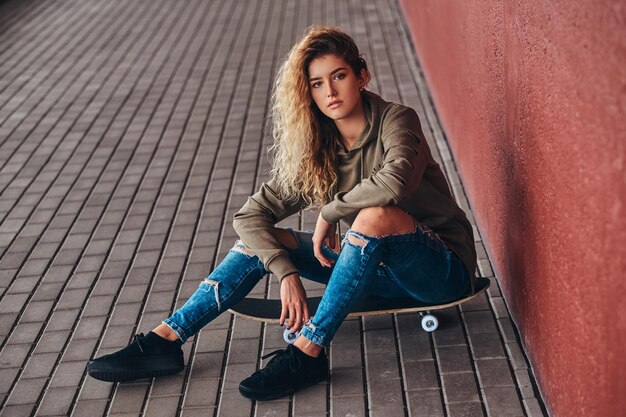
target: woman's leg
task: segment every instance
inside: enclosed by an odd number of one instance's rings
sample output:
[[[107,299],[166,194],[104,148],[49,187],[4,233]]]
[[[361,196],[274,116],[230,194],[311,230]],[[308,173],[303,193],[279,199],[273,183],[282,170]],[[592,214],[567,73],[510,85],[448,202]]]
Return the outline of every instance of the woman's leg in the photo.
[[[158,335],[169,340],[175,340],[179,339],[183,342],[198,331],[221,313],[234,305],[248,294],[263,276],[267,273],[258,257],[251,253],[242,242],[238,241],[225,258],[211,274],[203,280],[198,289],[181,308],[177,310],[160,325],[153,330]],[[289,254],[290,258],[302,276],[320,283],[326,284],[330,276],[330,271],[320,265],[313,255],[312,248],[307,242],[312,234],[283,228],[275,228],[274,233],[276,237]],[[325,253],[330,257],[338,257],[337,253],[325,246]]]
[[[323,347],[328,347],[336,331],[347,315],[352,305],[361,296],[368,286],[377,285],[373,280],[385,280],[387,276],[382,276],[377,273],[383,256],[384,248],[382,244],[384,236],[412,233],[415,229],[415,223],[412,216],[398,208],[389,206],[367,208],[360,211],[342,243],[342,248],[319,306],[315,315],[304,327],[300,336],[296,341],[295,346],[312,356],[317,356]]]
[[[458,299],[471,292],[471,275],[461,259],[449,249],[443,241],[425,225],[417,224],[416,231],[407,235],[394,235],[383,238],[385,247],[384,268],[388,275],[388,281],[393,297],[410,297],[424,303],[433,305],[446,303]],[[367,290],[377,290],[371,287]]]
[[[170,335],[173,331],[178,339],[183,343],[220,314],[227,310],[247,295],[267,272],[259,258],[249,251],[242,242],[238,241],[220,264],[211,272],[209,276],[203,279],[198,288],[186,302],[169,317],[163,321],[162,325],[153,330],[160,335],[164,326],[171,330],[163,332]]]
[[[114,382],[172,374],[184,369],[183,353],[180,347],[184,342],[212,320],[247,295],[266,272],[261,261],[242,244],[239,240],[225,258],[209,276],[202,281],[196,291],[181,308],[177,310],[158,327],[146,335],[140,334],[136,335],[132,343],[117,352],[91,360],[88,364],[88,374],[97,379]]]
[[[388,277],[379,275],[381,252],[380,239],[372,238],[368,241],[357,230],[378,235],[410,232],[414,230],[412,218],[400,210],[399,218],[389,221],[385,216],[395,214],[395,209],[367,209],[361,210],[353,227],[347,234],[341,251],[333,267],[324,269],[330,272],[329,280],[320,304],[315,315],[305,326],[300,337],[294,345],[290,345],[284,350],[280,350],[270,353],[275,356],[266,366],[241,382],[239,388],[241,395],[254,400],[264,400],[282,397],[300,389],[328,378],[328,360],[323,348],[328,346],[335,332],[347,314],[351,306],[373,279]],[[301,246],[305,248],[310,246],[308,235],[301,235]],[[313,255],[304,250],[300,253],[308,259]],[[316,265],[311,263],[311,271],[315,271]]]
[[[413,217],[395,206],[362,210],[359,214],[351,229],[347,232],[341,252],[317,311],[313,318],[304,327],[295,345],[306,353],[314,356],[328,346],[340,324],[349,312],[352,305],[364,292],[385,297],[411,297],[427,303],[438,304],[458,299],[471,289],[471,276],[462,262],[433,231],[415,221]]]

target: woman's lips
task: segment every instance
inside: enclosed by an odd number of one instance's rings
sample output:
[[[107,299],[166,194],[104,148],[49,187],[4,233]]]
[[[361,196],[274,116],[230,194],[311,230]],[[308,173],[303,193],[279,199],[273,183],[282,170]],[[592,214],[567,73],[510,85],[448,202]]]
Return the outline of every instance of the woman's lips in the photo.
[[[332,102],[329,106],[328,104],[328,108],[333,109],[337,108],[338,107],[342,104],[342,101],[335,101],[337,102]]]

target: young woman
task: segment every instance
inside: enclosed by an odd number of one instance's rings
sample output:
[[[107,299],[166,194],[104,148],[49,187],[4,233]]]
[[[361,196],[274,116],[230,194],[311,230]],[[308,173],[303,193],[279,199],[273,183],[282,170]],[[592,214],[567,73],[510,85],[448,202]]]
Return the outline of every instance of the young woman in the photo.
[[[274,356],[266,366],[241,382],[240,393],[249,399],[266,400],[287,395],[328,378],[328,362],[325,350],[353,304],[363,292],[385,297],[412,297],[430,303],[440,303],[456,299],[471,291],[476,259],[472,229],[464,213],[455,202],[442,171],[432,157],[415,111],[402,105],[388,102],[366,89],[371,75],[352,38],[337,28],[313,25],[292,49],[277,76],[272,98],[274,158],[270,181],[262,185],[234,217],[234,228],[241,238],[183,306],[147,335],[137,335],[132,343],[122,350],[90,361],[87,369],[92,377],[107,381],[121,381],[176,373],[184,368],[181,344],[212,320],[242,299],[269,271],[279,279],[282,310],[280,321],[301,334],[294,344],[270,354]],[[274,227],[276,223],[307,207],[321,208],[314,232],[310,233]],[[327,285],[317,312],[310,318],[301,276]],[[336,225],[341,219],[351,226],[340,243],[335,237]]]

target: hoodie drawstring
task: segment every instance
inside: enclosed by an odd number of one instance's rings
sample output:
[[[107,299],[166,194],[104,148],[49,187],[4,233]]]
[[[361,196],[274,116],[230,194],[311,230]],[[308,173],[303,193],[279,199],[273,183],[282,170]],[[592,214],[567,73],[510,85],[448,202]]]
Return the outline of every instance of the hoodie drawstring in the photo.
[[[359,150],[360,156],[360,179],[361,181],[364,179],[364,175],[363,166],[364,166],[363,153],[362,149]]]

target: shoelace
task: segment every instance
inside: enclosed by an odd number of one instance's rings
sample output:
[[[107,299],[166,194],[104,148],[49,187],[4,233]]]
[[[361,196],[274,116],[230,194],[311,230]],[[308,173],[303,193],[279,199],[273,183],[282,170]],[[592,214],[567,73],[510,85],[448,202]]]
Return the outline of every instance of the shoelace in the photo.
[[[262,356],[261,360],[262,359],[266,359],[272,356],[274,356],[280,353],[283,353],[287,351],[284,349],[279,349]]]
[[[287,354],[289,353],[287,349],[279,349],[262,356],[263,360],[276,355],[277,357],[269,361],[265,368],[261,369],[259,372],[266,374],[273,368],[273,365],[278,365],[278,363],[285,359],[289,360],[290,370],[295,370],[299,362],[298,357],[294,354]],[[277,355],[282,355],[278,356]]]
[[[140,336],[142,339],[144,336],[143,332],[138,334],[135,334],[134,339],[134,341],[138,346],[141,352],[144,353],[144,350],[140,340]]]

